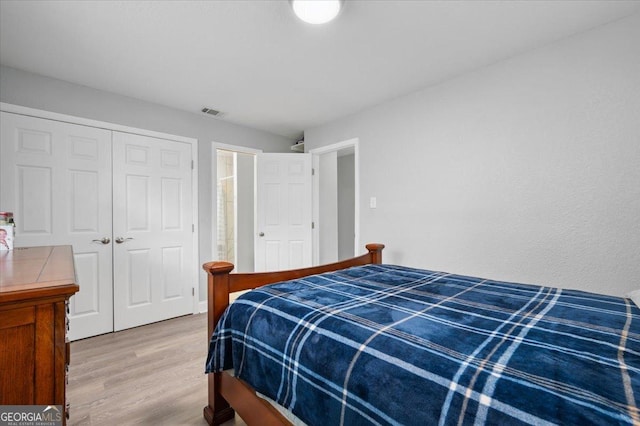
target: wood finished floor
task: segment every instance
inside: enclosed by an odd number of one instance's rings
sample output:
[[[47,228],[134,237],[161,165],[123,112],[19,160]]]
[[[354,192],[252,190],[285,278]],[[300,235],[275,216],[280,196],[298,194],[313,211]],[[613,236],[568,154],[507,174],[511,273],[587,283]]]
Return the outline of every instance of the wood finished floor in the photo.
[[[67,391],[67,401],[71,403],[69,425],[206,425],[201,412],[207,401],[206,377],[203,372],[207,348],[207,336],[206,313],[182,317],[136,328],[77,341],[71,343],[71,361]],[[225,423],[225,426],[245,425],[237,415],[235,420]]]

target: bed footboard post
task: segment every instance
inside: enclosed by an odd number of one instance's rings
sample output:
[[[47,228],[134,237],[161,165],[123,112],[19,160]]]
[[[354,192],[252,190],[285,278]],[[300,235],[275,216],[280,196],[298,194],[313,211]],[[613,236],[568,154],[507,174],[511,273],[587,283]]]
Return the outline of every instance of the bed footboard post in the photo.
[[[233,270],[234,264],[227,262],[211,262],[203,265],[203,269],[208,272],[208,339],[210,339],[216,325],[229,303],[229,273]],[[203,413],[206,421],[211,425],[218,425],[233,418],[235,414],[234,411],[220,393],[220,387],[221,373],[208,374],[208,405],[204,407]]]
[[[371,258],[371,263],[374,264],[381,264],[382,262],[382,250],[383,250],[385,246],[384,244],[375,243],[371,243],[366,245],[366,248],[369,252],[369,254]]]

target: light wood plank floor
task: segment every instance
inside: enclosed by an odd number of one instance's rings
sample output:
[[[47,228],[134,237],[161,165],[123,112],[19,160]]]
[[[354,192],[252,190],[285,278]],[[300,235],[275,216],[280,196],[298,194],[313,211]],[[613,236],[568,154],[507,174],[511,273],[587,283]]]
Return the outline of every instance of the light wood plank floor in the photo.
[[[206,425],[201,412],[207,401],[207,383],[204,368],[207,350],[207,336],[206,313],[182,317],[136,328],[77,341],[71,343],[71,361],[67,391],[67,400],[71,403],[69,425]],[[237,416],[235,420],[226,425],[245,425]]]

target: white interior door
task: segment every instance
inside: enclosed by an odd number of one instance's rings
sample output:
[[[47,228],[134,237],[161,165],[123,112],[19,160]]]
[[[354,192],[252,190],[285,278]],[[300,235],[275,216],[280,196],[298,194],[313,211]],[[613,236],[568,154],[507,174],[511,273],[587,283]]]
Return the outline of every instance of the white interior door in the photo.
[[[113,189],[114,211],[113,225],[114,247],[114,308],[114,327],[116,331],[148,323],[191,313],[193,308],[193,295],[192,290],[196,283],[196,272],[193,267],[193,243],[195,236],[193,232],[191,144],[113,131]]]
[[[312,171],[310,154],[257,154],[257,185],[255,263],[255,272],[289,269],[311,266],[312,262]]]
[[[111,131],[15,114],[2,112],[0,116],[0,205],[3,210],[13,211],[17,227],[15,243],[16,247],[72,244],[80,291],[70,298],[70,324],[69,337],[73,340],[113,331],[111,227]]]

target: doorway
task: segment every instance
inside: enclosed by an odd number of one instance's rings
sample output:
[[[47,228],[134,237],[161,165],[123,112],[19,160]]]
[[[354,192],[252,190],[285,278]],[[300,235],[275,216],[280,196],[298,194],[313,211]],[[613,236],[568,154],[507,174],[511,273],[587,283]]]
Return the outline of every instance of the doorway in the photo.
[[[358,139],[351,139],[339,143],[311,150],[314,173],[312,188],[313,210],[312,263],[316,265],[349,258],[359,254],[359,160]],[[256,211],[257,185],[257,158],[263,151],[244,147],[217,143],[213,143],[212,162],[215,166],[214,185],[216,192],[213,198],[213,209],[216,213],[213,226],[213,253],[216,260],[224,260],[234,263],[236,272],[255,272],[256,237],[258,233]]]
[[[344,260],[359,254],[359,158],[358,139],[356,138],[311,150],[314,171],[313,180],[313,219],[314,225],[313,244],[313,258],[316,265]]]
[[[214,199],[216,216],[214,225],[213,252],[216,259],[230,262],[235,265],[234,272],[254,272],[255,203],[256,155],[262,151],[243,147],[214,143],[212,152],[216,173],[214,177],[216,191]]]

